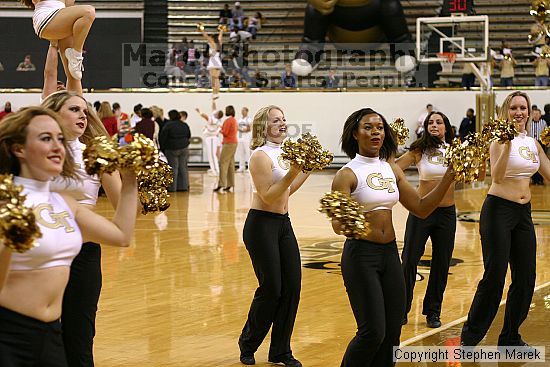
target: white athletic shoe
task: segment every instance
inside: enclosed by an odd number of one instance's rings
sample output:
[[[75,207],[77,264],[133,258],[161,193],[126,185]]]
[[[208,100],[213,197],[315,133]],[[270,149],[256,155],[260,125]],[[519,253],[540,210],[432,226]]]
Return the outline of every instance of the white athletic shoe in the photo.
[[[65,51],[65,55],[68,60],[68,68],[70,73],[72,77],[78,80],[82,80],[83,62],[83,58],[82,54],[76,51],[72,48],[67,48]]]

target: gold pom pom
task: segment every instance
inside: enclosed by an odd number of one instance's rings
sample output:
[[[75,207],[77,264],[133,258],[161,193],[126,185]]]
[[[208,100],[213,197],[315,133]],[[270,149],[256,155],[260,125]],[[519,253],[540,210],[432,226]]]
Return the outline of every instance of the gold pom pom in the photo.
[[[120,168],[131,168],[134,172],[138,173],[146,167],[147,165],[152,164],[158,159],[158,151],[155,146],[153,141],[141,134],[135,134],[131,143],[118,148],[119,154],[118,164]]]
[[[461,142],[459,138],[455,138],[445,152],[446,165],[450,166],[455,174],[455,180],[458,182],[470,183],[479,179],[480,173],[485,168],[485,162],[489,155],[488,142],[480,133],[474,133],[467,136],[465,141]]]
[[[549,146],[550,144],[550,127],[545,127],[547,128],[544,128],[540,135],[540,140],[545,146]]]
[[[482,133],[483,137],[489,142],[496,141],[501,144],[514,139],[514,137],[519,135],[519,132],[516,127],[514,123],[506,120],[494,119],[488,123],[483,126]]]
[[[409,129],[405,126],[405,122],[403,118],[398,118],[394,120],[394,122],[390,124],[390,127],[393,133],[395,138],[398,145],[405,145],[406,142],[409,137]]]
[[[321,207],[320,205],[319,211],[326,214],[329,218],[338,220],[341,226],[342,234],[348,237],[361,238],[365,237],[369,232],[368,224],[364,214],[364,208],[356,201],[348,195],[338,191],[334,191],[325,194],[320,200]]]
[[[328,166],[333,161],[333,154],[328,151],[323,149],[316,136],[312,135],[309,132],[304,134],[294,142],[289,139],[285,140],[281,148],[283,151],[282,158],[301,167],[303,172],[307,172],[315,170],[320,170]]]
[[[111,173],[117,170],[118,161],[120,157],[117,143],[104,136],[99,136],[90,141],[83,152],[83,160],[86,172],[90,175],[98,175],[100,176],[104,173]]]
[[[3,241],[5,246],[17,252],[22,253],[27,251],[37,246],[36,239],[42,237],[40,229],[36,223],[36,219],[33,210],[23,205],[26,195],[21,195],[22,187],[14,185],[12,175],[0,175],[0,237]]]
[[[142,206],[141,214],[146,214],[159,211],[161,212],[167,210],[170,205],[168,202],[169,195],[167,189],[173,183],[173,169],[166,163],[157,159],[155,161],[145,166],[137,175],[138,183],[138,191],[140,202]]]

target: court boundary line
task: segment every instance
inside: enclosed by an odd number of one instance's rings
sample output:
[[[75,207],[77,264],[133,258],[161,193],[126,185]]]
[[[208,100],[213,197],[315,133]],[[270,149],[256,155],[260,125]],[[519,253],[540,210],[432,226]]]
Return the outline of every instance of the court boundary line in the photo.
[[[408,339],[400,343],[400,347],[403,347],[409,345],[426,338],[446,330],[450,328],[466,321],[467,319],[467,315],[446,324],[445,324],[438,328],[429,331]],[[550,286],[550,281],[538,286],[534,288],[534,293],[546,287]],[[506,303],[506,298],[499,303],[499,308]]]

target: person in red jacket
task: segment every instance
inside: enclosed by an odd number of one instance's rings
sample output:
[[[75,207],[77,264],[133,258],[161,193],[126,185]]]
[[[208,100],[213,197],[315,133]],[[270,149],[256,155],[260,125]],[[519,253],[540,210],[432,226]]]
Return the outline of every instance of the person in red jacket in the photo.
[[[223,135],[222,148],[219,164],[220,170],[218,185],[214,190],[216,192],[222,193],[231,191],[234,185],[235,163],[234,158],[238,142],[237,133],[238,135],[238,128],[237,121],[235,118],[235,111],[234,106],[230,105],[225,108],[225,115],[229,117],[224,122],[221,129],[221,134]]]
[[[103,101],[100,106],[98,113],[99,116],[108,133],[111,137],[118,134],[118,123],[117,119],[112,110],[110,103],[106,101]]]

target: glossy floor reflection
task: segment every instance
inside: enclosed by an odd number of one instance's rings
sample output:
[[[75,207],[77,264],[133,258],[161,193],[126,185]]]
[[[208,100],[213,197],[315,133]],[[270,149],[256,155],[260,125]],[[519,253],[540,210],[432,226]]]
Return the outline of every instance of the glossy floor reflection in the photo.
[[[169,211],[159,216],[151,215],[139,217],[133,245],[124,249],[103,246],[103,288],[98,315],[95,353],[96,367],[187,366],[240,366],[237,341],[257,284],[247,252],[242,242],[242,227],[252,198],[248,174],[236,174],[236,193],[219,194],[211,192],[217,182],[203,171],[191,171],[191,192],[173,194]],[[344,350],[355,332],[355,324],[340,274],[339,260],[344,239],[334,234],[326,217],[317,211],[319,197],[329,190],[334,171],[313,175],[298,192],[290,198],[290,214],[302,255],[303,271],[301,301],[292,341],[293,353],[307,367],[326,367],[339,366]],[[458,224],[453,264],[443,306],[442,321],[445,325],[465,316],[483,269],[476,219],[488,187],[468,188],[457,191],[457,208],[461,218]],[[537,286],[550,282],[550,259],[545,256],[550,249],[550,217],[545,209],[550,208],[550,188],[533,187],[533,206],[538,242]],[[531,345],[549,345],[548,330],[535,325],[548,325],[550,314],[548,296],[550,286],[537,292],[530,315],[523,329]],[[417,282],[413,307],[402,333],[402,343],[429,331],[421,314],[422,298],[428,281],[430,245],[420,268],[421,280]],[[408,212],[399,205],[393,211],[398,243],[401,247]],[[436,345],[446,338],[459,335],[459,326],[416,342]],[[268,338],[256,354],[257,366],[274,366],[267,362]],[[112,212],[106,200],[101,198],[98,212],[111,217]],[[500,331],[501,320],[497,318],[487,341]]]

